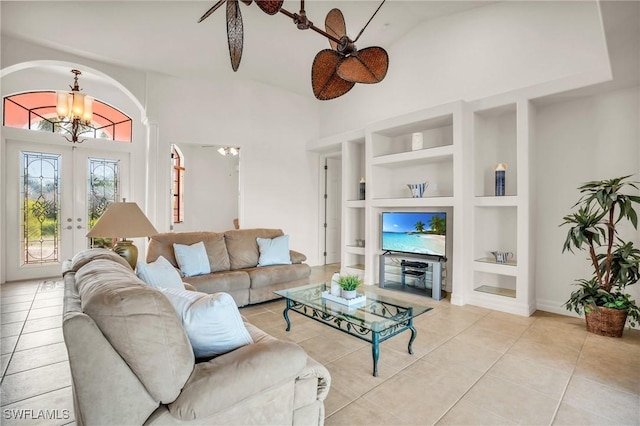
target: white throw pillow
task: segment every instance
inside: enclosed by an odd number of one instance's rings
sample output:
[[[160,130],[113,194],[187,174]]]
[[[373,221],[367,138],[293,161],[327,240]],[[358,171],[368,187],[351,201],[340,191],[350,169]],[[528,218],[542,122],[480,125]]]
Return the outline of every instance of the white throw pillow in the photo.
[[[257,242],[259,249],[260,255],[257,266],[262,266],[286,264],[292,264],[289,249],[289,235],[285,235],[271,239],[258,237]]]
[[[228,293],[221,293],[207,294],[193,291],[172,289],[163,289],[161,290],[174,306],[182,322],[197,358],[202,358],[226,353],[245,345],[254,343],[243,322],[234,299]]]
[[[211,273],[211,269],[207,253],[203,241],[190,245],[185,245],[174,243],[173,246],[176,259],[179,266],[185,277],[188,277],[207,274]]]
[[[140,262],[137,265],[136,272],[137,276],[149,286],[157,288],[174,288],[184,290],[184,286],[179,273],[169,261],[162,256],[159,256],[154,262],[147,264]]]

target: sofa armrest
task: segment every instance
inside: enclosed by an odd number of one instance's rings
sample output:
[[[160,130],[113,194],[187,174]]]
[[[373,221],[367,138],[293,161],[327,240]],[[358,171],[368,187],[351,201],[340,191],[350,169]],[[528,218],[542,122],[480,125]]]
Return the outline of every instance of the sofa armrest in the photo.
[[[297,382],[301,382],[311,380],[316,384],[313,394],[307,403],[315,401],[324,401],[328,395],[331,383],[331,377],[329,372],[326,367],[319,363],[311,357],[307,357],[307,364],[303,371],[299,373],[296,379]],[[296,403],[293,405],[297,408],[302,405],[303,401],[299,401],[305,397],[298,394],[298,391],[296,394]]]
[[[292,250],[290,250],[290,254],[291,262],[294,264],[298,264],[303,262],[307,259],[306,255],[303,254],[299,252]]]
[[[205,418],[223,410],[253,395],[290,380],[292,384],[307,364],[307,356],[303,349],[294,343],[273,339],[267,339],[262,341],[242,347],[206,362],[197,364],[177,399],[168,406],[170,413],[179,420],[189,420]]]

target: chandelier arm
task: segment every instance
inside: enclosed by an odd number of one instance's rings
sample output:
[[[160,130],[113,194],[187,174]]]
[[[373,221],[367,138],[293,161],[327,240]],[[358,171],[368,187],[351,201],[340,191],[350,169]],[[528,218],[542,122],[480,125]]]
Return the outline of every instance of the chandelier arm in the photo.
[[[200,18],[197,22],[198,24],[207,18],[219,8],[223,4],[224,4],[226,0],[220,0],[204,14]]]
[[[369,24],[373,19],[380,9],[385,2],[387,0],[382,0],[381,4],[378,7],[369,20],[361,30],[353,42],[354,43],[356,43],[362,34]]]
[[[340,40],[324,31],[312,24],[310,24],[308,28],[311,29],[317,33],[318,33],[331,40],[338,44],[342,43],[341,42]],[[299,16],[299,15],[292,13],[288,11],[281,7],[280,12],[281,13],[291,18],[295,23]]]

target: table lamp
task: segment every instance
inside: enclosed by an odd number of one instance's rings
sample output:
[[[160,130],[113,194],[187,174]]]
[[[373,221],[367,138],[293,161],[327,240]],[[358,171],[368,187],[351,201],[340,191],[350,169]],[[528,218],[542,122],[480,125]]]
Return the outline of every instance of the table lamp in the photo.
[[[109,205],[106,210],[93,227],[85,236],[89,237],[124,238],[115,244],[112,250],[124,258],[135,271],[138,255],[138,250],[131,240],[125,238],[147,237],[158,233],[157,231],[135,202],[127,202],[124,198],[122,202],[116,202]]]

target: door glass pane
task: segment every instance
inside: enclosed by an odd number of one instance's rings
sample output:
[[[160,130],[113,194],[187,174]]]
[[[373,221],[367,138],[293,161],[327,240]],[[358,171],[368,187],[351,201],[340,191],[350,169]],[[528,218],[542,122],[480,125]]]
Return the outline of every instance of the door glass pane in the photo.
[[[61,155],[36,152],[21,152],[21,159],[21,226],[22,230],[21,247],[21,265],[53,263],[59,261],[60,229],[60,171]]]
[[[104,159],[98,158],[88,158],[88,229],[92,228],[100,217],[111,203],[118,201],[119,197],[119,160]],[[96,237],[87,239],[90,247],[112,247],[112,238],[100,238]]]

